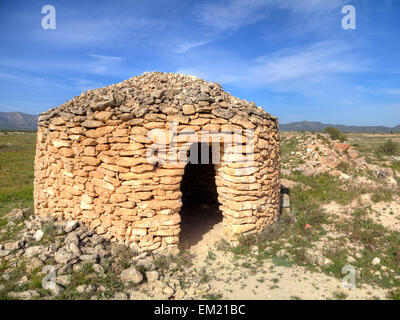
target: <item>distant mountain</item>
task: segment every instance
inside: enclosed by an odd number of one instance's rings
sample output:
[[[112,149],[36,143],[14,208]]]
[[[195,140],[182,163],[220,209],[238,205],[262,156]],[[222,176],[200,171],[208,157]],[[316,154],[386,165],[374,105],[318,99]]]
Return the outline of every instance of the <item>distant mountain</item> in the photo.
[[[18,112],[0,112],[0,130],[31,130],[33,131],[37,129],[38,116],[30,114]]]
[[[381,133],[400,132],[400,125],[393,128],[382,126],[355,126],[337,125],[325,124],[318,122],[301,121],[303,122],[295,122],[287,124],[280,124],[280,131],[295,131],[299,132],[306,131],[313,131],[320,132],[324,131],[326,127],[333,127],[338,129],[344,132],[353,132],[376,133]]]

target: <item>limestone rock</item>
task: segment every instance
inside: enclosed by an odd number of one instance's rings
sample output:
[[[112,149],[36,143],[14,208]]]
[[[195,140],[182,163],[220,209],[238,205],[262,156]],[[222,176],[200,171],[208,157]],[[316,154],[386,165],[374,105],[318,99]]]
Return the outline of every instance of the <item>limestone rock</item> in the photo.
[[[76,220],[71,220],[73,221],[69,221],[66,225],[65,230],[66,232],[70,232],[74,230],[79,226],[79,222]]]
[[[56,252],[54,257],[56,262],[60,264],[66,264],[75,257],[74,256],[74,255],[68,252],[64,249],[61,248]]]
[[[41,241],[44,235],[44,232],[41,230],[37,230],[33,236],[35,240],[39,242],[40,241]]]
[[[39,292],[35,290],[27,290],[29,291],[17,292],[10,292],[6,295],[12,299],[27,300],[29,300],[39,298],[40,296]]]
[[[134,284],[138,284],[143,281],[143,276],[135,267],[131,267],[122,271],[120,276],[122,281],[126,282],[130,282]]]

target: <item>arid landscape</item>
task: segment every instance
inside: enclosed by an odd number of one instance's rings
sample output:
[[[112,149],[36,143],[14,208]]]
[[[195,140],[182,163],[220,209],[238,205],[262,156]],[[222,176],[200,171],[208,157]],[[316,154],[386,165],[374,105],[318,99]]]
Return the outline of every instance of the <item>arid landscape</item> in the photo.
[[[267,299],[400,299],[400,134],[280,132],[281,158],[282,209],[278,222],[262,236],[243,237],[235,247],[220,239],[221,221],[209,221],[205,230],[198,230],[196,241],[182,241],[181,252],[178,256],[164,256],[137,252],[122,245],[110,243],[75,221],[58,221],[33,215],[33,174],[36,134],[31,132],[2,132],[0,139],[0,299]],[[345,288],[342,281],[352,266],[354,271],[354,288]],[[205,216],[213,209],[206,206],[197,208]]]

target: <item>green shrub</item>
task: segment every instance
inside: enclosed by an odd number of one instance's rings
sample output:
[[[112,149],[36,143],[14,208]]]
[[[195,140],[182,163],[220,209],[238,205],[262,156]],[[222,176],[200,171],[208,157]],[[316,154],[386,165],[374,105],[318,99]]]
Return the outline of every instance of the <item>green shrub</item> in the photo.
[[[393,300],[400,300],[400,288],[393,290],[390,292],[389,293],[389,298]]]
[[[394,161],[392,164],[392,169],[393,169],[400,172],[400,161]]]
[[[342,142],[344,142],[346,140],[346,136],[339,130],[336,128],[330,127],[326,127],[324,131],[326,133],[328,133],[333,140],[338,140]]]
[[[376,150],[378,154],[389,155],[395,155],[400,154],[400,144],[395,142],[390,139],[389,140],[382,144],[378,146]]]

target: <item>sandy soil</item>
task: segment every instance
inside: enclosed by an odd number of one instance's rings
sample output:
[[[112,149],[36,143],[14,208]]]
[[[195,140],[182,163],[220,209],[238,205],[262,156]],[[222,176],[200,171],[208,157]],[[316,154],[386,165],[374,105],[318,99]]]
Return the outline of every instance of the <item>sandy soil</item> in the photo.
[[[274,299],[308,299],[312,300],[327,299],[336,299],[335,293],[342,293],[346,294],[346,299],[386,299],[386,291],[379,288],[374,288],[368,285],[357,286],[353,289],[349,289],[343,288],[341,280],[326,275],[322,273],[308,271],[305,267],[295,266],[288,267],[280,266],[276,266],[272,261],[266,260],[261,267],[257,267],[255,271],[245,267],[243,265],[252,265],[256,260],[247,257],[240,260],[235,259],[232,253],[217,251],[215,248],[215,242],[220,238],[222,226],[221,221],[190,249],[195,256],[194,264],[200,268],[204,268],[208,274],[214,275],[216,279],[210,281],[211,292],[222,294],[222,299],[258,299],[263,300]],[[215,255],[215,260],[207,259],[208,252],[212,251]]]
[[[400,232],[400,203],[398,198],[397,201],[393,201],[389,203],[383,202],[377,203],[372,205],[372,209],[373,211],[370,215],[371,219],[376,223],[378,223],[382,225],[389,230],[396,231]]]

